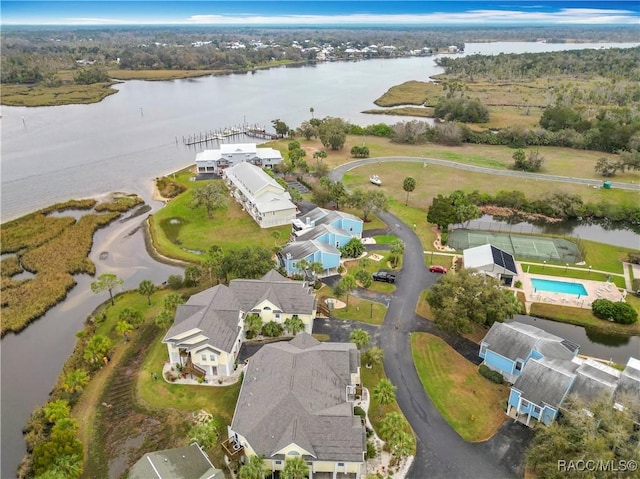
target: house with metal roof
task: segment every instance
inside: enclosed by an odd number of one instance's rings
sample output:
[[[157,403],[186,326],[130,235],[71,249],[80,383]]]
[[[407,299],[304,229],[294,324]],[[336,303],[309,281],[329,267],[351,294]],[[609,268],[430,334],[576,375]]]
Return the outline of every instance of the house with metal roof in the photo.
[[[248,212],[261,228],[265,228],[290,224],[295,217],[297,209],[286,189],[259,167],[247,162],[242,162],[232,167],[225,169],[223,175],[230,189],[232,197]]]
[[[278,260],[289,276],[302,273],[302,269],[298,268],[298,263],[304,259],[310,263],[317,262],[322,263],[325,275],[336,273],[340,263],[341,253],[335,246],[312,239],[311,240],[291,242],[284,246],[277,254]]]
[[[292,340],[265,345],[249,361],[232,421],[228,429],[229,438],[224,445],[229,453],[247,456],[262,455],[266,466],[273,471],[282,471],[287,460],[301,456],[310,465],[310,477],[317,479],[358,479],[362,477],[366,443],[365,429],[360,418],[354,414],[353,402],[360,385],[360,353],[353,343],[319,342],[309,334],[301,333]]]
[[[308,230],[321,225],[331,226],[344,232],[350,237],[361,238],[363,230],[363,221],[355,215],[337,210],[329,210],[321,207],[317,207],[292,222],[292,241],[300,236],[306,234]]]
[[[479,246],[463,250],[463,260],[465,269],[472,269],[497,279],[507,286],[511,286],[515,277],[519,274],[516,265],[513,255],[490,244],[486,244]]]
[[[297,315],[305,325],[305,331],[311,332],[317,309],[316,299],[311,287],[305,281],[292,281],[273,270],[259,279],[236,279],[231,281],[229,286],[218,285],[191,296],[186,303],[177,307],[174,322],[162,341],[167,344],[169,359],[171,364],[179,364],[183,372],[201,377],[208,381],[220,376],[228,376],[233,373],[237,356],[244,337],[244,320],[248,314],[257,313],[264,323],[272,321],[282,324],[289,318]]]
[[[304,260],[323,263],[324,275],[336,273],[340,263],[341,254],[339,250],[353,238],[361,239],[363,230],[363,220],[351,214],[335,210],[329,210],[317,207],[304,215],[304,219],[298,218],[292,221],[291,242],[285,246],[278,255],[279,262],[289,275],[303,273],[297,266],[298,261]]]
[[[224,472],[214,467],[206,454],[196,442],[188,446],[152,452],[146,454],[136,462],[129,472],[128,479],[224,479]]]
[[[569,360],[576,356],[579,350],[579,345],[549,333],[539,328],[515,321],[508,323],[494,323],[481,342],[479,356],[484,359],[484,364],[490,368],[501,373],[508,382],[513,383],[521,373],[529,359],[554,358]]]
[[[196,155],[196,169],[198,174],[216,174],[220,175],[226,169],[243,162],[247,162],[259,167],[264,167],[271,168],[283,161],[281,153],[277,150],[270,148],[257,147],[256,143],[246,143],[244,144],[221,144],[219,149],[205,150]]]

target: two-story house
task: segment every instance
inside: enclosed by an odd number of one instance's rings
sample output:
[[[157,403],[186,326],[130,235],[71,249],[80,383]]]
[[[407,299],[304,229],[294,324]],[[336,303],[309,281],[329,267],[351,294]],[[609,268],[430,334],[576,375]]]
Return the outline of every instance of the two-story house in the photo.
[[[297,209],[295,204],[291,200],[291,196],[280,184],[260,168],[252,164],[244,162],[224,170],[223,174],[232,196],[251,216],[261,228],[266,228],[290,224],[295,217]]]
[[[264,323],[272,321],[282,324],[290,317],[297,315],[305,325],[305,331],[311,332],[317,308],[316,299],[311,287],[306,282],[287,279],[273,270],[260,279],[236,279],[231,281],[229,286],[218,285],[190,297],[186,304],[177,306],[174,322],[163,339],[167,346],[170,363],[180,365],[190,373],[208,380],[220,376],[228,376],[233,373],[238,353],[244,337],[244,320],[248,314],[257,313]]]
[[[223,170],[243,162],[247,162],[259,167],[264,167],[271,168],[283,161],[280,151],[270,148],[258,148],[255,143],[247,143],[245,144],[221,144],[219,149],[205,150],[196,155],[196,168],[198,174],[208,173],[221,174]]]
[[[310,467],[310,477],[332,479],[358,479],[364,475],[363,466],[366,449],[366,434],[361,419],[355,415],[353,402],[360,383],[360,354],[353,343],[320,342],[308,334],[302,332],[292,340],[265,345],[249,361],[225,446],[231,453],[245,456],[262,455],[267,470],[282,471],[287,460],[301,456]]]
[[[340,248],[353,238],[362,238],[363,226],[363,220],[351,214],[339,211],[335,211],[317,207],[301,217],[292,221],[291,241],[278,253],[279,262],[289,275],[300,274],[301,270],[297,265],[299,261],[304,260],[310,262],[320,262],[323,266],[325,275],[335,273],[340,264],[341,255]]]

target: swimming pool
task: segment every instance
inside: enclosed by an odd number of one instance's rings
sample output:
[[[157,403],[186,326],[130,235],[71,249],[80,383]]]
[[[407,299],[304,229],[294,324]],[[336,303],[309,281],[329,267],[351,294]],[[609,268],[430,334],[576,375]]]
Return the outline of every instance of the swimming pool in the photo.
[[[540,279],[533,279],[532,277],[531,282],[534,288],[534,292],[543,291],[570,294],[582,296],[589,296],[583,284],[578,282],[569,283],[569,282]]]

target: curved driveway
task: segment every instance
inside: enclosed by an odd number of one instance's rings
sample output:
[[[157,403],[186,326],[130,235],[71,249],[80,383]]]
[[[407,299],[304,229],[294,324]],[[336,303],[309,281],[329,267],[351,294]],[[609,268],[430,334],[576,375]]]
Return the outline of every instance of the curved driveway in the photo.
[[[586,185],[591,186],[601,186],[604,181],[582,178],[561,176],[510,170],[501,170],[466,164],[452,161],[430,158],[402,157],[382,157],[378,158],[371,158],[356,160],[342,165],[332,170],[329,174],[329,178],[333,181],[340,181],[346,172],[350,170],[358,167],[381,162],[417,162],[437,165],[465,170],[474,172],[490,174],[501,176],[525,178]],[[640,185],[627,183],[611,182],[612,187],[620,189],[640,191]]]
[[[424,330],[420,323],[425,320],[415,314],[415,308],[422,291],[435,283],[439,275],[429,272],[425,265],[422,245],[416,233],[391,213],[378,213],[379,217],[388,225],[390,233],[400,238],[405,244],[403,265],[396,282],[397,290],[393,295],[383,324],[380,328],[379,343],[385,352],[384,365],[386,374],[397,387],[396,400],[417,435],[417,454],[407,475],[408,479],[438,478],[475,479],[496,479],[516,477],[521,474],[522,453],[530,437],[530,429],[506,420],[499,432],[490,440],[482,443],[469,443],[463,440],[442,417],[425,391],[415,369],[411,352],[410,332]],[[424,161],[481,172],[529,177],[534,175],[522,172],[495,170],[439,160],[412,158],[393,157],[357,160],[335,168],[329,175],[331,180],[340,181],[346,171],[364,165],[385,161]],[[573,179],[562,177],[553,177],[580,183],[596,184],[590,180]],[[547,175],[536,175],[550,180]]]
[[[494,479],[515,477],[523,457],[515,449],[522,450],[519,433],[523,426],[507,422],[496,437],[484,443],[469,443],[463,440],[448,424],[440,414],[426,393],[414,367],[410,343],[410,332],[422,330],[418,321],[425,321],[415,315],[415,307],[422,291],[436,282],[438,275],[429,272],[425,265],[420,241],[413,231],[390,213],[380,213],[379,217],[388,224],[391,234],[398,236],[405,244],[403,267],[396,281],[397,290],[393,296],[379,334],[380,346],[385,350],[384,365],[386,374],[397,387],[396,398],[400,407],[416,433],[417,439],[417,454],[408,475],[409,479],[436,478],[455,478]],[[511,428],[516,431],[504,431]]]

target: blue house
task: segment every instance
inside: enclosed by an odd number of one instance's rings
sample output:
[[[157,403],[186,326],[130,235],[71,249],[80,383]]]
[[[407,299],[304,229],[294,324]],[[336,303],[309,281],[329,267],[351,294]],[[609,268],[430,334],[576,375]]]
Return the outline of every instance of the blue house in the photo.
[[[341,229],[350,237],[354,237],[361,238],[363,230],[363,221],[355,215],[335,210],[328,210],[323,208],[317,207],[301,217],[293,221],[292,240],[305,232],[305,230],[322,225],[332,226]]]
[[[487,366],[502,373],[508,381],[512,383],[507,406],[507,415],[530,426],[540,422],[549,425],[556,419],[558,412],[569,395],[573,395],[588,402],[598,398],[605,398],[615,402],[622,395],[629,394],[637,396],[640,392],[640,361],[631,357],[624,372],[590,358],[584,358],[577,355],[579,346],[535,327],[516,322],[494,324],[481,343],[480,355]]]
[[[340,251],[332,245],[315,240],[306,240],[289,243],[277,254],[281,266],[286,270],[288,276],[302,273],[302,271],[297,265],[298,261],[305,260],[309,262],[320,262],[323,266],[324,270],[324,274],[332,274],[336,272],[340,264]]]
[[[544,357],[570,360],[578,354],[579,345],[549,333],[536,327],[517,322],[505,323],[495,322],[481,342],[479,356],[484,359],[484,364],[490,368],[501,373],[507,382],[514,383],[519,376],[530,359],[540,359]]]
[[[304,216],[304,220],[298,218],[292,221],[291,242],[286,245],[278,255],[279,261],[289,276],[301,272],[296,263],[303,259],[311,262],[320,262],[323,266],[323,275],[335,274],[340,264],[341,254],[339,250],[353,238],[362,238],[363,221],[355,216],[345,212],[324,209],[319,207],[312,210]]]
[[[330,245],[334,246],[339,249],[345,245],[353,236],[343,229],[330,225],[323,225],[318,226],[301,231],[297,237],[296,242],[312,240],[318,241]]]

